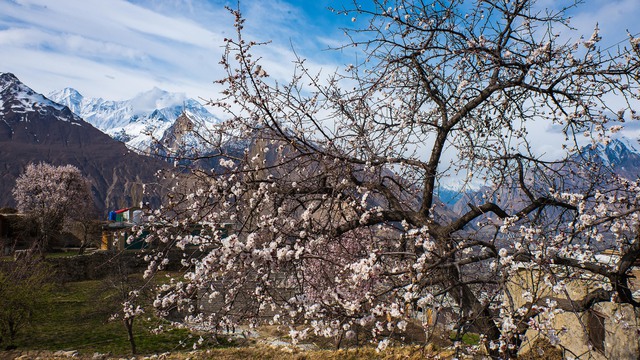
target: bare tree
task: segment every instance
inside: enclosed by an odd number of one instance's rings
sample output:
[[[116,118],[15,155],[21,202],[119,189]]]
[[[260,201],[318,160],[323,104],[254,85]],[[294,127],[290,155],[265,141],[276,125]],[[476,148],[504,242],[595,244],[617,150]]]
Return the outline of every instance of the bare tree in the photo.
[[[42,252],[46,250],[52,237],[60,234],[67,220],[81,217],[86,213],[90,213],[94,207],[89,183],[82,175],[79,169],[71,165],[61,166],[55,166],[44,163],[38,164],[29,164],[22,175],[16,180],[16,184],[12,192],[19,210],[28,214],[38,226],[40,240],[36,247]]]
[[[0,343],[8,349],[15,346],[16,337],[30,325],[35,315],[44,306],[45,292],[50,291],[51,269],[38,256],[27,255],[13,262],[7,262],[0,269]]]
[[[140,304],[145,302],[145,298],[149,292],[147,286],[138,275],[132,273],[132,270],[120,259],[116,258],[111,265],[114,269],[113,274],[106,278],[104,282],[108,292],[113,292],[113,297],[109,297],[109,301],[116,301],[111,305],[116,305],[116,310],[109,319],[112,320],[121,320],[125,328],[131,351],[134,356],[137,352],[137,348],[134,335],[134,322],[136,318],[144,313],[144,309]]]
[[[96,239],[100,239],[101,231],[102,227],[102,223],[98,218],[97,212],[94,207],[88,208],[75,219],[77,226],[79,226],[81,230],[81,242],[79,250],[80,255],[84,254],[87,247],[96,245]]]
[[[597,27],[590,39],[568,40],[562,31],[569,30],[566,9],[545,10],[529,0],[464,1],[378,0],[335,11],[367,24],[350,32],[353,46],[363,49],[366,58],[329,77],[311,73],[300,58],[295,75],[287,84],[274,81],[254,53],[260,44],[244,38],[241,11],[231,10],[236,18],[237,37],[228,40],[222,63],[229,76],[220,81],[226,88],[223,99],[211,102],[226,109],[231,117],[219,130],[225,139],[251,140],[251,149],[236,157],[220,143],[220,171],[192,173],[200,181],[185,193],[176,192],[166,206],[165,216],[176,226],[155,229],[158,242],[182,248],[197,247],[205,254],[185,261],[191,271],[158,301],[207,310],[189,319],[217,325],[242,321],[274,321],[306,326],[290,333],[295,340],[311,332],[326,336],[353,336],[354,328],[366,326],[386,345],[388,335],[404,332],[414,310],[454,308],[456,328],[477,330],[494,356],[514,357],[525,332],[532,327],[554,337],[540,315],[554,311],[583,312],[599,302],[614,300],[638,307],[628,285],[631,266],[639,256],[637,182],[605,175],[577,151],[578,137],[584,135],[594,143],[608,141],[624,120],[638,120],[632,106],[637,101],[639,72],[638,39],[630,36],[626,45],[602,50]],[[447,210],[437,200],[438,184],[454,176],[486,185],[460,214]],[[562,157],[548,160],[534,150],[528,130],[532,126],[555,126],[566,136]],[[523,269],[534,272],[547,289],[528,294],[523,304],[513,299],[512,282]],[[582,279],[590,284],[586,293],[574,298],[567,289],[569,279]],[[621,251],[614,263],[598,263],[596,254],[610,247]],[[219,228],[225,222],[235,223],[235,234],[227,236]],[[209,229],[196,236],[186,231],[196,222]],[[150,265],[162,265],[164,247]]]

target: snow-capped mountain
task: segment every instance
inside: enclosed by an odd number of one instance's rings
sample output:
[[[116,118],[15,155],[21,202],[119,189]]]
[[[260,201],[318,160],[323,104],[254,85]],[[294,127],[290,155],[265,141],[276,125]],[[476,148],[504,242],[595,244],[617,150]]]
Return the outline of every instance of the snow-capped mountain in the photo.
[[[105,100],[101,98],[86,98],[73,88],[67,88],[53,92],[48,97],[55,101],[67,106],[76,114],[99,129],[116,139],[125,143],[130,148],[147,154],[155,143],[161,139],[166,131],[171,127],[179,116],[184,113],[195,123],[205,126],[213,125],[219,122],[210,112],[196,100],[188,98],[182,93],[172,93],[156,88],[140,94],[129,100],[117,101]]]
[[[49,116],[58,120],[70,122],[76,125],[82,126],[83,120],[71,112],[64,106],[54,102],[35,92],[30,88],[22,83],[11,73],[0,73],[0,116],[13,119],[17,118],[23,121],[28,122],[35,113],[39,116]],[[6,118],[4,124],[8,124]]]
[[[589,146],[584,147],[581,152],[584,156],[592,158],[619,175],[626,177],[633,180],[640,176],[640,144],[636,141],[624,138],[614,139],[606,145],[598,144],[595,147]]]
[[[67,107],[52,101],[28,87],[11,73],[0,73],[0,170],[0,192],[6,196],[0,196],[0,206],[14,206],[11,190],[15,184],[15,180],[29,163],[46,162],[55,165],[75,165],[91,181],[95,204],[100,211],[134,205],[144,200],[157,205],[160,201],[160,193],[152,186],[145,187],[147,192],[143,193],[144,184],[157,183],[154,174],[168,165],[160,160],[136,154],[125,146],[83,120]]]
[[[607,144],[588,145],[581,148],[579,152],[571,155],[566,163],[559,164],[553,169],[558,172],[553,174],[546,179],[557,179],[565,190],[579,192],[588,184],[587,179],[604,182],[614,176],[619,176],[634,181],[640,179],[640,142],[622,137],[612,140]],[[478,205],[488,200],[501,205],[516,202],[523,196],[518,189],[517,181],[513,181],[511,187],[504,187],[498,191],[494,191],[491,187],[486,187],[473,191],[460,192],[456,193],[452,190],[444,189],[444,196],[441,194],[453,211],[459,214],[466,212],[469,208],[468,204]],[[525,177],[525,182],[530,185],[530,189],[535,189],[536,175],[530,172]],[[543,185],[542,193],[547,190]],[[600,180],[593,179],[596,175]]]

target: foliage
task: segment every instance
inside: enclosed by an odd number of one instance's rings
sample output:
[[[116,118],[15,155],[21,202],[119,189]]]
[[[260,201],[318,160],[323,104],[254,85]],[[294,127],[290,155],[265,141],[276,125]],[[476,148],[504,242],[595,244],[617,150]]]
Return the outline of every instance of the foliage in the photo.
[[[185,248],[186,275],[165,286],[155,303],[159,309],[181,308],[188,321],[219,331],[241,322],[290,324],[294,341],[312,334],[338,338],[357,338],[359,328],[372,332],[383,350],[393,336],[404,333],[416,312],[449,313],[447,324],[462,334],[470,330],[481,334],[480,345],[489,348],[493,357],[514,357],[527,330],[536,330],[557,343],[552,317],[559,311],[582,312],[601,302],[613,300],[640,307],[629,287],[630,268],[640,255],[638,236],[639,183],[609,175],[575,146],[584,135],[591,144],[610,141],[610,134],[620,130],[621,122],[638,120],[633,107],[638,101],[638,39],[630,36],[625,47],[601,49],[598,28],[589,39],[567,40],[567,9],[544,10],[534,0],[456,1],[377,0],[366,6],[354,2],[354,9],[337,11],[366,24],[349,32],[352,46],[363,50],[366,58],[329,77],[311,73],[303,59],[298,60],[293,78],[285,84],[272,79],[255,54],[261,44],[243,38],[243,19],[239,10],[230,10],[236,18],[237,35],[226,40],[224,98],[211,102],[228,111],[230,119],[218,129],[220,168],[217,172],[193,171],[152,220],[165,220],[147,240],[160,244],[147,275],[167,264],[167,247]],[[437,185],[453,177],[464,178],[463,192],[469,184],[482,183],[483,189],[469,196],[468,207],[456,213],[437,203]],[[564,156],[549,160],[534,149],[528,129],[541,126],[558,128],[567,140],[557,148]],[[539,281],[535,288],[519,288],[513,281],[523,270]],[[243,156],[233,156],[234,142],[251,145]],[[619,252],[605,264],[596,255],[611,248]],[[429,335],[441,320],[425,319],[422,330]],[[576,281],[586,284],[584,293],[570,293],[569,287]],[[230,221],[236,230],[228,237],[219,228]],[[197,236],[188,231],[195,222],[205,227]],[[203,255],[194,257],[196,247]]]
[[[38,226],[41,239],[37,246],[39,250],[43,251],[48,247],[50,239],[61,232],[66,222],[71,219],[85,219],[85,215],[92,212],[93,202],[89,183],[82,175],[79,169],[71,165],[61,166],[55,166],[45,163],[27,165],[24,173],[19,176],[12,192],[19,210],[28,214]]]
[[[97,212],[91,211],[90,210],[85,213],[77,220],[69,223],[66,227],[68,230],[80,235],[81,241],[79,251],[79,255],[83,254],[87,247],[100,247],[103,222],[98,219]]]
[[[0,344],[8,347],[15,346],[16,337],[28,327],[36,315],[46,305],[43,299],[50,287],[48,283],[51,277],[50,269],[43,263],[39,257],[26,256],[16,261],[4,264],[0,269]]]

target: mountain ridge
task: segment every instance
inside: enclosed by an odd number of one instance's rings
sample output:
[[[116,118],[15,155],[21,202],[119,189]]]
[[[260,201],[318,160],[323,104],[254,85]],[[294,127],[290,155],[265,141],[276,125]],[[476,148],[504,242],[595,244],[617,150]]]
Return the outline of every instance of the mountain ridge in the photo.
[[[219,123],[218,119],[196,100],[188,98],[182,93],[171,93],[155,87],[148,91],[140,93],[131,99],[116,101],[99,98],[86,98],[79,92],[72,88],[68,87],[61,90],[52,92],[48,95],[51,99],[70,108],[74,113],[100,130],[114,138],[125,143],[129,148],[141,153],[148,154],[152,151],[154,145],[175,122],[181,114],[186,114],[194,121],[206,126]]]
[[[633,181],[640,179],[640,143],[624,137],[618,137],[605,144],[586,145],[582,147],[575,153],[569,156],[568,161],[559,166],[565,169],[554,169],[559,171],[556,175],[565,187],[564,191],[579,191],[584,182],[584,176],[596,176],[603,181],[614,176],[620,176]],[[441,190],[445,197],[445,202],[456,214],[462,214],[469,210],[469,204],[476,206],[489,200],[499,205],[517,202],[523,194],[519,194],[517,181],[513,181],[510,187],[503,187],[497,191],[488,185],[470,191],[460,192],[456,194],[454,190],[448,189]],[[536,184],[535,175],[530,172],[525,175],[525,182],[533,188]],[[586,174],[582,174],[586,163],[596,166]],[[544,193],[549,189],[539,189]]]

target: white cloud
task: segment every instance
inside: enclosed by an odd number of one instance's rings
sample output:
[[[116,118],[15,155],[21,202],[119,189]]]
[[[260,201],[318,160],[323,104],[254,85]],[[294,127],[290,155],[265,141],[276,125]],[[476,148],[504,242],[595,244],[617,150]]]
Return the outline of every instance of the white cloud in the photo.
[[[0,71],[13,72],[36,90],[44,93],[67,86],[74,86],[69,82],[76,82],[85,87],[82,91],[87,95],[116,99],[128,98],[155,85],[173,89],[180,85],[188,87],[180,89],[193,97],[209,95],[211,81],[216,78],[214,67],[221,53],[221,35],[184,18],[166,16],[123,1],[97,1],[69,0],[55,3],[39,0],[26,0],[19,2],[0,2],[0,52],[9,55],[0,57]],[[27,78],[35,80],[30,83]]]
[[[60,53],[75,54],[79,54],[83,57],[92,58],[124,59],[130,61],[144,61],[148,59],[148,55],[139,49],[107,41],[95,40],[76,34],[71,34],[67,33],[56,35],[36,29],[13,28],[0,32],[0,46],[26,47],[36,50],[38,49]]]
[[[576,27],[582,35],[588,37],[597,23],[605,43],[612,44],[626,39],[626,29],[633,33],[639,33],[640,29],[637,24],[637,19],[640,12],[640,1],[634,0],[591,0],[587,3],[572,12],[572,26]]]
[[[85,96],[106,98],[115,100],[129,98],[154,86],[184,92],[191,97],[215,98],[218,94],[212,83],[223,76],[219,61],[223,53],[223,38],[233,36],[232,17],[223,7],[225,1],[151,0],[136,0],[129,2],[122,0],[67,0],[53,3],[47,0],[0,1],[0,53],[6,54],[0,58],[0,72],[12,72],[37,91],[45,93],[68,86],[77,87]],[[272,44],[258,50],[270,74],[282,82],[293,74],[294,48],[304,57],[318,59],[307,64],[314,72],[321,68],[336,69],[332,55],[325,53],[316,54],[324,44],[316,40],[315,35],[304,30],[314,29],[304,12],[299,8],[281,0],[246,1],[246,36],[257,41],[274,40]]]
[[[222,6],[236,3],[225,0],[69,0],[53,2],[49,0],[0,1],[0,70],[14,73],[37,91],[45,93],[68,86],[75,87],[86,96],[118,100],[132,97],[155,86],[171,91],[184,92],[190,97],[216,98],[217,90],[212,82],[224,75],[218,63],[223,52],[223,38],[233,36],[232,17]],[[353,26],[346,17],[332,14],[325,9],[327,5],[341,6],[334,1],[326,0],[304,3],[282,0],[248,0],[240,3],[246,18],[245,35],[250,40],[263,41],[274,40],[271,44],[258,50],[263,66],[270,75],[281,82],[291,78],[296,53],[308,60],[305,64],[313,74],[321,70],[327,73],[344,68],[344,64],[353,63],[357,49],[347,49],[340,51],[324,51],[329,47],[339,47],[347,40],[340,26]],[[609,36],[617,42],[625,37],[625,29],[639,31],[634,18],[640,11],[640,0],[590,0],[586,5],[572,10],[573,26],[579,27],[579,33],[589,36],[598,21],[606,42]],[[559,6],[557,1],[541,1],[540,6]]]

